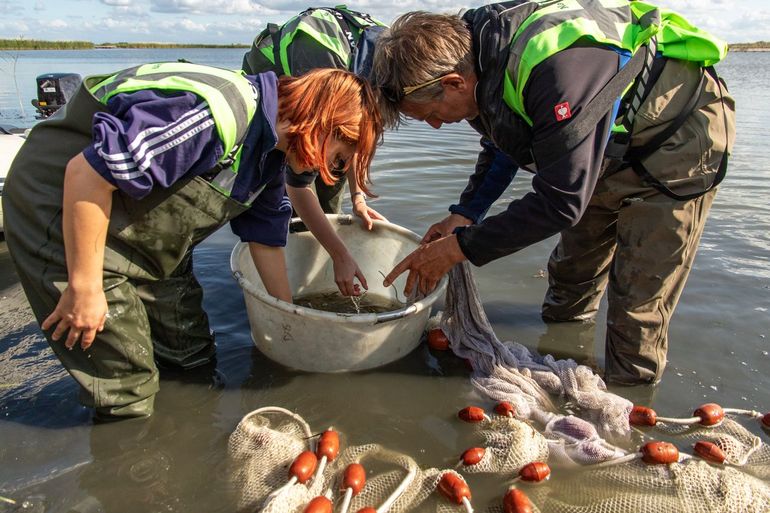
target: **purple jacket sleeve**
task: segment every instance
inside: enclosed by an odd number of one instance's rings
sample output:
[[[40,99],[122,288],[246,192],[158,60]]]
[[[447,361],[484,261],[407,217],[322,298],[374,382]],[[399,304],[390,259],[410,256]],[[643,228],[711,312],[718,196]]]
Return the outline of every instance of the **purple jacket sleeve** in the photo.
[[[292,207],[286,191],[285,182],[285,173],[277,172],[267,184],[261,193],[256,197],[249,210],[231,220],[230,225],[233,232],[244,242],[257,242],[268,246],[281,247],[286,245],[288,232],[288,228],[292,212]],[[279,169],[283,168],[282,159],[276,151],[268,155],[266,166],[275,166]]]
[[[195,94],[187,92],[175,92],[167,93],[155,90],[141,90],[136,92],[119,94],[111,98],[107,103],[108,112],[97,113],[93,120],[93,144],[84,150],[85,158],[103,178],[133,198],[140,199],[147,195],[154,187],[168,187],[183,177],[190,175],[199,175],[213,168],[223,153],[223,147],[217,133],[212,115],[207,103]]]
[[[558,233],[577,223],[585,210],[598,180],[610,126],[610,112],[595,130],[571,151],[549,160],[549,164],[538,168],[532,182],[532,191],[512,202],[504,212],[486,218],[482,223],[468,227],[458,233],[458,241],[463,252],[474,265],[480,265],[515,252]],[[533,122],[533,140],[545,138],[560,128],[562,123],[569,123],[569,118],[557,119],[555,106],[568,102],[573,119],[618,70],[618,56],[613,50],[591,47],[578,47],[565,50],[549,58],[534,69],[525,91],[525,107]]]

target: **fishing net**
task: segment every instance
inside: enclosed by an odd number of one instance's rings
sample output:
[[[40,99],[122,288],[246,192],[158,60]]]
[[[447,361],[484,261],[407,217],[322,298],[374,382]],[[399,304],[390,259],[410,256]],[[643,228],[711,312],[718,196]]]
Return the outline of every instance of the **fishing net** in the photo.
[[[487,512],[606,513],[644,512],[770,512],[770,447],[742,424],[763,417],[757,412],[723,409],[717,405],[702,405],[690,419],[663,418],[607,391],[604,381],[588,367],[531,352],[520,344],[498,340],[481,306],[468,264],[452,269],[443,316],[432,320],[446,334],[449,348],[472,367],[470,380],[481,396],[497,404],[492,413],[473,406],[460,411],[458,416],[469,423],[478,444],[464,452],[455,469],[421,469],[413,459],[375,444],[347,447],[328,461],[322,460],[313,476],[299,482],[289,476],[305,452],[324,454],[319,438],[299,415],[277,408],[263,408],[245,416],[228,443],[234,479],[239,496],[239,511],[292,512],[357,511],[371,507],[378,513],[471,511],[470,492],[461,474],[489,474],[501,485],[499,503],[488,508]],[[357,464],[365,466],[366,483],[353,494],[347,472]],[[532,484],[552,476],[559,485],[537,486]],[[324,501],[326,509],[313,507]],[[768,414],[761,420],[767,426]]]
[[[266,407],[254,411],[243,418],[229,439],[228,449],[234,486],[238,496],[238,511],[282,513],[303,511],[317,497],[324,496],[330,499],[335,511],[355,512],[368,507],[395,513],[422,510],[442,512],[457,511],[445,501],[438,501],[432,495],[447,474],[464,482],[455,470],[431,468],[423,471],[411,457],[387,449],[377,444],[347,447],[324,464],[319,464],[306,482],[290,482],[290,468],[305,451],[318,451],[317,436],[313,435],[307,423],[298,415],[278,407]],[[364,486],[354,494],[346,491],[346,470],[354,463],[366,467]]]

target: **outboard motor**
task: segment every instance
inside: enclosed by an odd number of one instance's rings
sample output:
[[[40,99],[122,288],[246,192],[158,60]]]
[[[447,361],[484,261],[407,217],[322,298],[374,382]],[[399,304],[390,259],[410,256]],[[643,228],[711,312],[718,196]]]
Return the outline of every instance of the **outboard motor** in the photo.
[[[73,73],[51,73],[42,75],[36,77],[37,89],[37,99],[32,99],[32,104],[37,110],[36,118],[41,119],[47,118],[70,100],[74,95],[82,80],[80,75]]]

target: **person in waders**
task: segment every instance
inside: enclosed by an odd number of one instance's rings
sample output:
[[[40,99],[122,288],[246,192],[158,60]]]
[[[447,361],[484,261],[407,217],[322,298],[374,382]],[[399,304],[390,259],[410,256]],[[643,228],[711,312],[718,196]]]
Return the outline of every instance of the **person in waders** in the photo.
[[[465,120],[482,136],[482,149],[473,174],[449,216],[429,228],[420,248],[400,262],[385,279],[386,286],[402,273],[409,271],[406,287],[430,291],[455,263],[468,260],[477,267],[560,233],[560,239],[548,262],[549,287],[542,307],[542,318],[547,322],[592,320],[606,288],[608,297],[605,362],[605,378],[620,384],[657,383],[666,365],[668,326],[692,265],[710,206],[727,168],[727,159],[735,137],[734,102],[712,66],[726,56],[727,44],[693,26],[676,13],[639,1],[611,0],[511,1],[468,10],[462,16],[412,12],[401,16],[378,40],[370,82],[377,88],[385,126],[397,124],[403,116],[426,122],[434,128]],[[511,182],[489,179],[495,158],[490,146],[500,149],[520,167],[533,173],[531,192],[511,202],[503,212],[483,219],[483,213]]]
[[[268,293],[283,300],[292,301],[283,252],[291,214],[282,163],[287,162],[296,173],[316,168],[328,183],[335,181],[331,169],[356,166],[355,183],[366,192],[369,166],[383,129],[370,87],[363,79],[343,70],[317,70],[299,78],[277,77],[270,72],[253,76],[212,67],[179,62],[142,65],[110,75],[87,77],[72,100],[59,113],[35,126],[9,171],[3,196],[7,245],[26,295],[51,348],[81,388],[81,403],[94,409],[99,420],[150,415],[159,385],[156,362],[188,369],[212,360],[216,346],[202,304],[202,290],[192,271],[191,249],[227,222],[235,234],[248,243],[254,262]]]
[[[386,27],[367,14],[351,10],[342,5],[334,7],[309,8],[280,25],[270,24],[254,39],[251,49],[244,55],[242,69],[249,75],[273,70],[278,76],[300,76],[314,69],[325,68],[345,69],[365,79],[369,76],[376,40]],[[347,173],[340,169],[332,170],[338,180],[332,184],[327,184],[315,169],[302,173],[287,173],[287,191],[295,211],[301,215],[305,224],[315,233],[330,230],[324,214],[338,214],[342,212],[345,184],[348,183],[353,213],[362,219],[367,229],[372,229],[374,220],[386,220],[382,215],[367,205],[365,192],[358,187],[355,180],[347,180],[347,174],[355,175],[356,169],[352,166]],[[327,251],[333,254],[345,247],[327,247]]]

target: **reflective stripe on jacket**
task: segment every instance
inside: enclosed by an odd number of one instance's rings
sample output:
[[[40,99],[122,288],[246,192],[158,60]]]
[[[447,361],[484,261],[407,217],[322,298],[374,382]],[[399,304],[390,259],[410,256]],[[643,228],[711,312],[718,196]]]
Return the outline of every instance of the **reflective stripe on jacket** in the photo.
[[[532,70],[539,64],[553,55],[579,42],[604,45],[634,54],[654,36],[660,53],[665,57],[698,63],[702,66],[710,66],[721,60],[727,54],[727,43],[693,26],[678,14],[640,1],[616,0],[543,0],[536,3],[535,10],[518,26],[511,42],[509,59],[504,82],[504,99],[507,105],[531,126],[532,121],[525,111],[523,94]]]
[[[170,91],[184,91],[196,94],[207,102],[215,122],[217,132],[222,142],[224,151],[220,163],[223,169],[228,168],[230,176],[226,176],[227,180],[212,180],[213,185],[222,187],[222,192],[229,194],[228,184],[237,173],[242,141],[255,114],[258,97],[258,93],[249,81],[240,72],[189,63],[171,62],[142,65],[127,69],[107,77],[90,77],[85,80],[90,93],[100,102],[105,105],[114,95],[148,89],[156,89]]]

